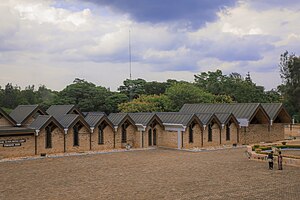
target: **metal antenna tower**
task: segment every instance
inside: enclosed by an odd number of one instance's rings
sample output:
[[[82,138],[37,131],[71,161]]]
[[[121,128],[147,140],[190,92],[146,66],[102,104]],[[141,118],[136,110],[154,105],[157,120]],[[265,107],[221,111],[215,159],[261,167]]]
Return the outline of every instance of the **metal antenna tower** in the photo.
[[[132,58],[131,57],[131,32],[129,28],[129,64],[130,76],[130,80],[132,80],[131,65]]]

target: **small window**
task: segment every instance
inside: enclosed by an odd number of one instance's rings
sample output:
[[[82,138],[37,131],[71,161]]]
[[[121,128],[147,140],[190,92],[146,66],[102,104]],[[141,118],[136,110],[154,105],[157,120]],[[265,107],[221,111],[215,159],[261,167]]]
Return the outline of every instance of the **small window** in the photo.
[[[122,140],[121,138],[122,142],[122,143],[126,143],[127,141],[127,133],[126,126],[125,122],[122,126]]]
[[[103,128],[104,127],[100,126],[98,128],[98,144],[102,145],[103,143],[104,145],[104,133]]]
[[[193,129],[191,124],[189,127],[189,143],[193,143]]]
[[[79,128],[76,124],[73,128],[73,146],[79,146]]]
[[[212,140],[212,124],[209,124],[208,127],[208,141],[211,142]]]
[[[47,126],[45,130],[46,130],[46,148],[52,148],[52,133],[51,126]]]
[[[226,127],[226,140],[229,141],[230,139],[230,124],[227,124]]]
[[[148,132],[148,145],[151,146],[152,146],[152,129],[149,129]]]

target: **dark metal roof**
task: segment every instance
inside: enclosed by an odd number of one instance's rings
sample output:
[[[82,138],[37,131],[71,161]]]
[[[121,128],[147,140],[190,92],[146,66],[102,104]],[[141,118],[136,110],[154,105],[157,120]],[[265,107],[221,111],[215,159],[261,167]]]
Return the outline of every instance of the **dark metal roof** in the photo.
[[[214,116],[214,114],[210,113],[196,113],[196,115],[202,123],[203,125],[207,125],[211,120]]]
[[[67,114],[65,115],[58,120],[61,125],[65,128],[70,128],[70,127],[73,123],[74,122],[79,118],[79,115],[75,114]]]
[[[79,109],[74,105],[53,105],[49,107],[46,112],[50,115],[54,116],[57,120],[64,117],[67,114],[77,114],[82,116],[83,118],[83,115]]]
[[[264,109],[267,113],[270,118],[270,119],[275,120],[275,119],[277,116],[280,110],[281,108],[282,110],[282,103],[263,103],[261,104]]]
[[[29,128],[36,129],[34,130],[39,130],[50,120],[52,116],[48,115],[40,115],[27,127]]]
[[[221,123],[222,124],[226,124],[231,117],[235,117],[231,114],[233,113],[215,113],[216,117],[218,118]]]
[[[110,122],[105,113],[101,112],[90,112],[86,114],[85,120],[89,125],[91,127],[95,127],[104,120],[112,127],[113,127],[113,126],[112,122]]]
[[[10,122],[12,126],[15,126],[16,125],[16,121],[7,114],[4,110],[0,108],[0,119],[2,115],[6,120]]]
[[[58,127],[61,129],[65,128],[52,116],[48,115],[40,115],[27,127],[30,128],[37,130],[41,130],[42,129],[47,125],[52,122]]]
[[[111,113],[108,117],[109,121],[115,126],[119,126],[124,122],[127,120],[133,125],[135,125],[135,123],[131,117],[126,113]]]
[[[123,121],[126,116],[128,116],[128,114],[124,113],[110,113],[108,117],[108,119],[112,122],[114,126],[119,126],[122,121]]]
[[[128,113],[129,115],[135,123],[136,124],[142,124],[143,126],[147,126],[155,115],[155,113]]]
[[[40,112],[42,114],[47,114],[38,106],[40,105],[19,105],[10,113],[10,117],[14,119],[15,120],[17,124],[21,124],[32,115],[36,112]]]
[[[192,119],[195,115],[193,114],[182,113],[174,112],[160,112],[155,114],[160,118],[163,123],[178,124],[182,124],[183,126],[187,126],[188,124]]]
[[[203,103],[205,104],[184,104],[180,111],[180,112],[189,113],[233,113],[236,118],[244,118],[250,120],[253,115],[257,109],[260,105],[259,103],[242,103],[222,104],[207,104]]]

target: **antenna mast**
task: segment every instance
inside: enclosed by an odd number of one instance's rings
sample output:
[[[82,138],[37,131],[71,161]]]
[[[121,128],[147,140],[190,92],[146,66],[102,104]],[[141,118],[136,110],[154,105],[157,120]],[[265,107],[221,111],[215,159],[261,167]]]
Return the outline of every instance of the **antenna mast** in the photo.
[[[130,80],[132,80],[131,65],[131,32],[129,28],[129,64],[130,76]]]

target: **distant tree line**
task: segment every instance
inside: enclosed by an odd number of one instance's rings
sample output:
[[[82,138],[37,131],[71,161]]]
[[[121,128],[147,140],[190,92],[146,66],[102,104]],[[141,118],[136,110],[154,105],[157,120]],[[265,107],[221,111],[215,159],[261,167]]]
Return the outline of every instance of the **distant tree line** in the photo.
[[[265,91],[264,86],[258,86],[253,82],[249,73],[244,77],[237,73],[232,73],[228,75],[224,75],[221,70],[204,72],[194,75],[194,82],[179,81],[170,79],[165,82],[160,82],[154,81],[148,82],[143,79],[138,79],[132,80],[126,79],[116,92],[111,91],[105,87],[99,86],[85,80],[77,78],[69,85],[59,92],[50,90],[43,85],[36,89],[34,85],[28,86],[23,90],[18,86],[8,83],[4,88],[0,88],[0,107],[4,108],[8,112],[13,109],[18,105],[25,104],[41,104],[45,109],[54,104],[75,104],[83,111],[102,111],[108,114],[114,112],[141,112],[164,111],[177,111],[186,103],[229,103],[233,102],[242,103],[254,103],[283,102],[287,107],[289,112],[297,118],[300,110],[300,88],[299,84],[300,58],[285,52],[281,57],[280,67],[283,84],[279,86],[276,90]]]

